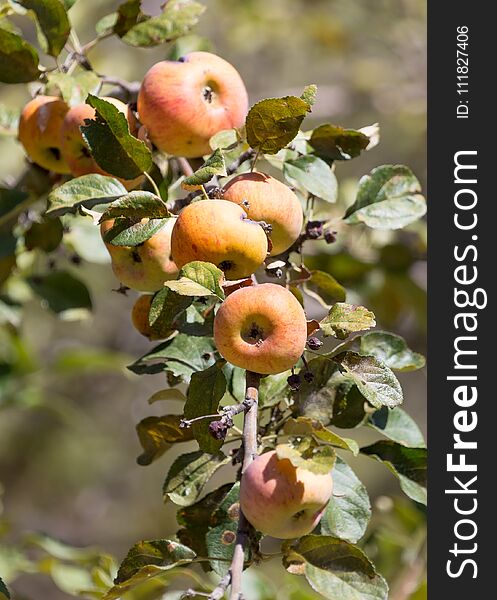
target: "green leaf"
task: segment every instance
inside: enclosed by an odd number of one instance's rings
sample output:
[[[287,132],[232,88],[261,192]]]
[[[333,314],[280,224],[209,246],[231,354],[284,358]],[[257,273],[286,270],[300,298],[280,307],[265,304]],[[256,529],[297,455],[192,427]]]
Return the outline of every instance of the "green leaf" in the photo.
[[[329,166],[322,160],[315,156],[308,155],[288,160],[283,164],[283,173],[288,182],[293,186],[331,203],[336,202],[337,198],[338,185],[335,175]]]
[[[370,311],[362,306],[355,305],[338,302],[332,306],[328,315],[319,323],[325,337],[332,336],[342,339],[348,337],[351,333],[371,328],[376,326],[375,315]]]
[[[26,192],[17,189],[5,188],[0,188],[0,225],[13,218],[26,207],[26,201],[29,196]]]
[[[133,363],[127,368],[138,375],[167,372],[188,382],[193,373],[204,370],[214,362],[213,354],[215,349],[212,339],[204,337],[193,337],[184,334],[180,334],[160,344]]]
[[[167,42],[173,41],[186,34],[198,21],[200,16],[206,8],[199,3],[192,0],[169,0],[165,6],[162,13],[158,16],[149,18],[133,26],[122,38],[124,42],[132,46],[143,47],[155,46]]]
[[[46,42],[44,50],[51,56],[56,57],[60,54],[69,36],[71,27],[69,21],[64,5],[60,0],[15,0],[21,5],[28,10],[32,10],[36,17],[40,29]]]
[[[370,174],[361,178],[355,203],[348,209],[345,215],[345,222],[352,224],[362,222],[370,227],[380,229],[396,229],[404,227],[423,216],[426,211],[426,201],[422,195],[419,182],[408,167],[400,165],[385,165],[373,169]]]
[[[359,452],[359,448],[357,444],[354,440],[342,437],[328,429],[319,421],[308,417],[299,417],[297,418],[291,418],[285,425],[283,430],[285,435],[302,436],[313,436],[315,440],[318,444],[325,443],[343,449],[351,451],[356,456]]]
[[[298,133],[301,124],[305,116],[310,110],[309,104],[300,98],[293,96],[289,96],[282,98],[275,98],[263,100],[251,107],[246,119],[246,126],[247,140],[250,146],[265,154],[275,154],[293,140]]]
[[[164,501],[170,500],[174,503],[180,506],[189,506],[195,503],[201,495],[202,491],[209,480],[218,469],[229,462],[231,459],[221,452],[213,455],[207,454],[201,451],[197,451],[191,453],[180,455],[174,462],[171,467],[164,483],[163,490]]]
[[[133,219],[121,218],[117,218],[111,228],[105,231],[103,238],[104,241],[115,246],[121,246],[134,247],[142,244],[163,229],[165,223],[165,219],[153,219],[143,222],[141,221],[137,222]]]
[[[143,173],[149,171],[152,167],[152,155],[147,145],[130,134],[127,118],[112,104],[89,93],[86,102],[96,110],[95,120],[85,120],[86,124],[81,127],[82,134],[90,149],[92,156],[100,167],[109,174],[128,180],[134,179]]]
[[[49,87],[57,87],[66,103],[71,107],[84,102],[89,94],[97,94],[101,87],[101,79],[92,71],[84,71],[75,75],[56,71],[47,75],[48,83]]]
[[[362,151],[366,149],[369,144],[370,140],[368,136],[361,132],[353,129],[347,129],[331,124],[325,124],[314,129],[310,138],[309,143],[318,155],[330,160],[348,160],[359,156]]]
[[[322,422],[326,425],[330,422],[336,393],[336,388],[331,383],[332,378],[338,371],[338,366],[326,356],[321,356],[308,361],[309,369],[313,376],[312,381],[309,382],[304,379],[296,396],[296,401],[299,413],[300,414]]]
[[[309,279],[305,283],[305,287],[319,294],[325,304],[332,304],[335,302],[343,302],[346,297],[346,292],[342,285],[338,283],[333,276],[323,271],[313,270]]]
[[[52,311],[56,313],[62,313],[74,309],[86,309],[91,310],[92,304],[89,292],[85,284],[68,272],[58,271],[42,276],[32,276],[26,280],[34,292],[44,300]]]
[[[97,35],[101,36],[107,34],[111,34],[117,22],[118,18],[118,12],[112,12],[102,17],[95,25],[95,30]]]
[[[180,271],[178,280],[165,282],[164,285],[178,294],[188,296],[198,296],[202,297],[209,296],[214,296],[222,300],[224,299],[224,291],[222,287],[224,276],[223,272],[211,263],[199,261],[193,261],[184,266]]]
[[[171,217],[166,205],[163,200],[156,195],[150,192],[140,190],[132,191],[112,202],[102,215],[99,222],[120,217],[129,219],[138,220],[143,218],[156,219],[163,219]]]
[[[165,388],[167,389],[160,390],[156,392],[148,399],[148,403],[152,404],[159,401],[167,401],[171,400],[186,402],[186,396],[179,390],[175,388]]]
[[[210,564],[213,569],[218,575],[223,576],[228,572],[234,549],[240,509],[239,508],[239,489],[240,485],[238,481],[232,487],[230,491],[224,498],[210,518],[209,528],[206,535],[206,544],[208,552],[208,556],[216,558],[220,560],[211,560]],[[250,559],[249,550],[245,547],[245,560]]]
[[[96,205],[108,203],[128,193],[123,184],[111,177],[104,176],[97,174],[89,174],[71,180],[54,189],[48,196],[48,207],[46,213],[53,216],[60,215],[70,212],[75,213],[80,205],[90,208]]]
[[[177,513],[177,519],[178,523],[182,528],[177,532],[177,536],[180,542],[191,548],[200,556],[208,556],[208,552],[206,540],[206,536],[211,524],[211,519],[232,489],[233,483],[228,483],[208,494],[203,498],[190,506],[180,508]]]
[[[191,191],[201,189],[203,185],[208,183],[214,176],[227,176],[225,160],[221,150],[217,148],[212,155],[203,163],[201,167],[190,176],[186,177],[181,184],[184,189]]]
[[[161,457],[173,444],[190,441],[194,438],[191,429],[180,427],[182,415],[165,415],[160,417],[152,416],[145,418],[137,424],[136,429],[140,443],[144,451],[137,459],[137,463],[144,466],[150,464],[155,460]]]
[[[7,107],[6,105],[0,103],[0,136],[17,136],[18,131],[18,127],[20,116],[20,109]]]
[[[392,441],[379,441],[369,446],[361,448],[361,452],[379,461],[384,463],[399,480],[402,490],[411,498],[419,503],[426,504],[427,449],[423,448],[409,448]]]
[[[9,592],[6,586],[1,578],[0,579],[0,600],[6,600],[4,599],[10,600],[11,597]]]
[[[338,456],[332,472],[333,484],[333,494],[320,521],[322,533],[354,543],[361,539],[365,532],[371,516],[371,507],[367,489],[357,477],[351,468]]]
[[[397,335],[382,331],[374,331],[366,334],[360,337],[360,341],[359,353],[363,355],[372,355],[392,369],[402,371],[411,371],[419,369],[425,366],[425,359],[422,355],[411,350],[403,338]]]
[[[141,10],[141,0],[128,0],[119,6],[116,15],[116,20],[113,26],[113,30],[119,37],[123,37],[131,28],[146,17]]]
[[[7,83],[26,83],[35,80],[40,76],[41,72],[38,67],[39,59],[35,48],[25,41],[19,36],[4,29],[0,28],[0,82]]]
[[[265,377],[261,379],[259,391],[259,407],[267,407],[274,406],[287,399],[290,393],[290,389],[287,382],[288,377],[291,375],[291,371],[285,371],[285,372]],[[244,395],[244,387],[241,391],[243,401]],[[241,369],[243,380],[244,382],[244,373]]]
[[[172,540],[162,539],[158,540],[142,541],[132,547],[123,561],[114,580],[115,586],[104,596],[103,600],[116,600],[138,585],[175,567],[190,563],[196,558],[196,554],[189,548]]]
[[[191,378],[190,385],[187,394],[187,401],[184,408],[184,415],[186,419],[193,419],[204,415],[215,414],[218,412],[219,403],[226,391],[227,383],[226,378],[222,369],[224,362],[219,361],[207,369],[193,374]],[[217,418],[207,418],[197,421],[192,424],[192,428],[193,434],[198,443],[201,450],[208,453],[212,454],[216,453],[223,444],[223,440],[214,439],[209,432],[209,424]]]
[[[154,334],[160,338],[170,336],[175,327],[175,320],[193,303],[193,298],[182,296],[167,288],[162,288],[153,298],[149,313],[149,324]]]
[[[34,222],[24,234],[25,249],[30,250],[37,248],[47,253],[54,251],[59,245],[63,238],[63,227],[59,218],[47,218],[39,222]]]
[[[210,138],[209,143],[213,151],[232,148],[237,146],[240,141],[240,136],[237,129],[231,128],[233,129],[223,130],[219,131]]]
[[[287,541],[283,546],[283,562],[288,571],[293,574],[304,575],[312,588],[326,598],[333,600],[387,600],[388,588],[386,581],[376,571],[373,565],[360,548],[344,540],[329,536],[308,535],[303,537],[293,545]]]
[[[403,399],[402,389],[397,379],[389,367],[382,363],[372,356],[361,356],[353,352],[344,352],[332,358],[339,364],[341,370],[346,373],[349,379],[355,383],[358,389],[367,401],[375,407],[378,408],[385,406],[392,408],[402,403]]]
[[[314,84],[310,84],[304,88],[304,90],[300,98],[310,106],[313,106],[315,102],[317,94],[318,89],[316,85]]]
[[[367,404],[365,399],[357,387],[350,382],[346,382],[337,387],[336,394],[333,404],[333,409],[331,422],[335,427],[347,429],[354,428],[363,422],[366,416],[365,407]]]
[[[405,446],[415,448],[425,448],[425,443],[424,438],[419,428],[414,420],[404,411],[398,407],[391,409],[384,407],[369,416],[368,425],[381,433],[386,437]]]
[[[335,464],[336,456],[335,450],[330,446],[320,446],[311,438],[302,439],[297,437],[284,444],[278,444],[276,447],[276,452],[279,460],[288,459],[295,467],[305,469],[317,474],[326,474],[330,472]]]

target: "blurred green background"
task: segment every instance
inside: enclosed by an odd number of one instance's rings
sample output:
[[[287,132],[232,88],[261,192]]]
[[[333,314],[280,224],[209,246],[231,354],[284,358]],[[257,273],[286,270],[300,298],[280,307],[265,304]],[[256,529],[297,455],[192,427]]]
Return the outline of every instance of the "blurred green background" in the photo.
[[[182,411],[179,403],[147,405],[148,396],[167,385],[162,375],[138,377],[123,368],[151,346],[132,329],[129,315],[136,293],[125,296],[110,291],[117,287],[105,251],[89,225],[82,219],[69,235],[75,252],[84,259],[81,265],[72,264],[70,254],[50,257],[60,266],[67,266],[86,282],[92,294],[94,311],[87,320],[60,321],[34,299],[18,323],[18,335],[8,328],[0,329],[0,363],[12,366],[7,374],[0,369],[0,482],[4,488],[2,524],[12,542],[20,540],[27,531],[43,531],[74,546],[97,546],[120,558],[136,540],[172,535],[176,529],[173,506],[163,506],[161,486],[176,452],[172,452],[146,468],[135,464],[140,450],[134,425],[144,416]],[[424,0],[203,0],[208,9],[195,33],[210,39],[211,48],[236,66],[246,83],[252,103],[264,97],[300,94],[305,84],[317,83],[319,96],[305,128],[328,122],[356,128],[380,122],[381,144],[350,163],[340,163],[336,170],[340,188],[340,202],[330,215],[342,215],[345,204],[351,203],[357,179],[378,164],[408,164],[424,184],[426,162],[426,4]],[[337,245],[318,245],[310,261],[329,271],[350,290],[348,301],[361,300],[376,313],[380,326],[402,334],[415,351],[425,351],[425,234],[423,224],[415,224],[401,234],[340,231]],[[152,64],[168,56],[170,48],[134,49],[113,38],[104,41],[89,54],[97,72],[138,81]],[[349,463],[368,487],[372,499],[385,514],[392,508],[385,496],[400,494],[397,482],[381,465],[362,457]],[[119,2],[78,0],[69,14],[82,42],[93,39],[95,21],[115,9]],[[426,375],[424,370],[401,376],[407,410],[425,430],[426,416]],[[23,575],[12,587],[20,598],[60,600],[69,597],[40,575]],[[0,178],[8,182],[23,170],[23,150],[14,138],[0,138]],[[1,86],[0,103],[16,107],[30,98],[24,85]],[[158,13],[159,1],[143,1],[144,12]],[[25,18],[18,21],[34,42],[37,36]],[[366,443],[379,437],[373,432],[359,441]],[[223,472],[214,483],[229,479],[229,473]],[[185,39],[185,48],[196,40]]]

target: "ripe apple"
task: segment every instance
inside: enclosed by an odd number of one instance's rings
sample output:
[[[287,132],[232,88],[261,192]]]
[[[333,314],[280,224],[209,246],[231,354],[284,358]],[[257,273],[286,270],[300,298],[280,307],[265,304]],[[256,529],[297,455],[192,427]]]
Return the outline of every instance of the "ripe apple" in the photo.
[[[248,110],[248,97],[243,81],[234,67],[222,58],[207,52],[192,52],[176,61],[163,61],[155,64],[145,75],[138,96],[138,110],[140,121],[146,126],[151,141],[161,150],[169,154],[191,158],[197,157],[210,153],[209,139],[216,133],[222,130],[242,126]]]
[[[156,340],[161,338],[156,336],[149,323],[149,314],[153,298],[153,294],[144,294],[138,297],[132,308],[131,317],[133,325],[137,331],[150,340]]]
[[[28,155],[35,163],[48,170],[63,174],[70,174],[70,169],[62,155],[61,150],[60,131],[63,120],[70,107],[59,97],[39,95],[27,103],[22,110],[19,124],[18,137]]]
[[[287,459],[280,460],[274,450],[256,457],[243,474],[240,491],[240,507],[245,517],[258,531],[276,538],[285,539],[297,538],[310,533],[319,522],[332,494],[333,483],[331,474],[317,474],[300,467],[296,467]]]
[[[62,154],[70,169],[73,176],[77,177],[92,173],[97,173],[103,175],[109,175],[109,173],[100,168],[91,155],[90,151],[81,133],[80,127],[85,124],[85,119],[95,119],[95,109],[86,103],[81,103],[71,108],[66,114],[61,126],[61,148]],[[123,113],[127,118],[129,124],[130,132],[134,135],[138,134],[136,121],[131,111],[126,104],[117,99],[110,97],[104,97],[103,99],[111,103]],[[118,179],[124,184],[127,189],[134,189],[143,179],[143,175],[133,180],[128,180]]]
[[[254,172],[239,175],[229,181],[222,191],[222,197],[227,200],[243,206],[249,217],[256,221],[265,221],[273,227],[270,236],[272,244],[270,255],[274,256],[280,254],[289,248],[297,239],[301,232],[303,224],[303,211],[299,200],[291,189],[273,177],[260,173]]]
[[[230,294],[221,305],[214,320],[214,339],[218,350],[227,361],[238,367],[261,374],[274,374],[283,372],[294,366],[304,351],[307,338],[307,324],[304,310],[292,293],[280,285],[268,283],[238,289]]]
[[[105,244],[112,260],[112,268],[115,275],[120,282],[129,288],[144,292],[155,292],[162,288],[165,281],[175,279],[178,273],[178,269],[171,257],[171,234],[174,224],[174,219],[168,219],[162,229],[146,241],[138,246],[117,246],[107,243]],[[114,220],[105,220],[101,225],[101,236],[112,227]]]
[[[268,244],[266,234],[260,225],[248,219],[246,214],[241,207],[223,200],[203,200],[192,203],[182,210],[173,229],[171,243],[173,259],[179,268],[192,261],[206,261],[214,264],[224,271],[227,278],[234,280],[249,276],[261,265],[267,256]]]

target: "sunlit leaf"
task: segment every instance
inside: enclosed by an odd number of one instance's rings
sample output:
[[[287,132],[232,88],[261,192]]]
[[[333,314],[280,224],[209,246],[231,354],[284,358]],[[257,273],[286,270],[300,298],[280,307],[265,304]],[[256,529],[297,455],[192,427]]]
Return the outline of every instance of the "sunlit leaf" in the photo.
[[[136,428],[139,440],[144,452],[137,459],[138,464],[143,465],[148,465],[161,456],[174,444],[189,441],[193,439],[193,435],[191,429],[180,427],[181,415],[165,415],[160,417],[152,416],[146,418],[142,420],[137,424]]]

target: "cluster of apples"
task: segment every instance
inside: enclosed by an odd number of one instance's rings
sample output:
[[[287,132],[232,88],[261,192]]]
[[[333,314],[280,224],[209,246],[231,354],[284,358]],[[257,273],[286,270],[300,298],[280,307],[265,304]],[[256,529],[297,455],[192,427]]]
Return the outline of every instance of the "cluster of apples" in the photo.
[[[256,171],[235,176],[221,189],[220,199],[194,201],[184,208],[177,218],[168,219],[161,230],[137,247],[106,245],[111,257],[114,274],[126,287],[146,293],[138,298],[132,310],[133,325],[151,340],[154,336],[148,317],[154,293],[161,289],[166,281],[177,278],[179,269],[193,261],[205,261],[218,266],[229,280],[248,278],[262,265],[268,256],[276,256],[290,248],[300,235],[303,224],[302,206],[292,190],[271,176]],[[193,52],[178,61],[163,61],[153,66],[144,77],[137,102],[139,120],[148,137],[159,150],[171,155],[193,158],[210,153],[209,139],[219,131],[243,125],[248,109],[248,97],[243,81],[235,68],[219,57],[205,52]],[[214,322],[214,339],[220,354],[233,365],[263,375],[281,373],[293,367],[304,352],[307,336],[307,320],[302,306],[289,290],[280,285],[265,283],[240,288],[229,294],[217,311]],[[292,538],[311,532],[318,522],[332,494],[332,475],[317,475],[295,466],[288,460],[279,460],[275,451],[258,456],[243,475],[241,490],[241,507],[247,519],[261,532],[280,538]],[[93,160],[80,131],[85,119],[94,118],[94,109],[84,103],[69,109],[61,98],[38,96],[25,106],[20,122],[19,138],[32,160],[47,169],[76,176],[91,173],[106,174]],[[107,97],[127,118],[131,134],[138,135],[140,124],[125,104]],[[113,226],[113,220],[106,220],[101,225],[102,236]],[[128,188],[138,185],[138,181],[125,181]],[[270,226],[270,234],[260,223]]]

